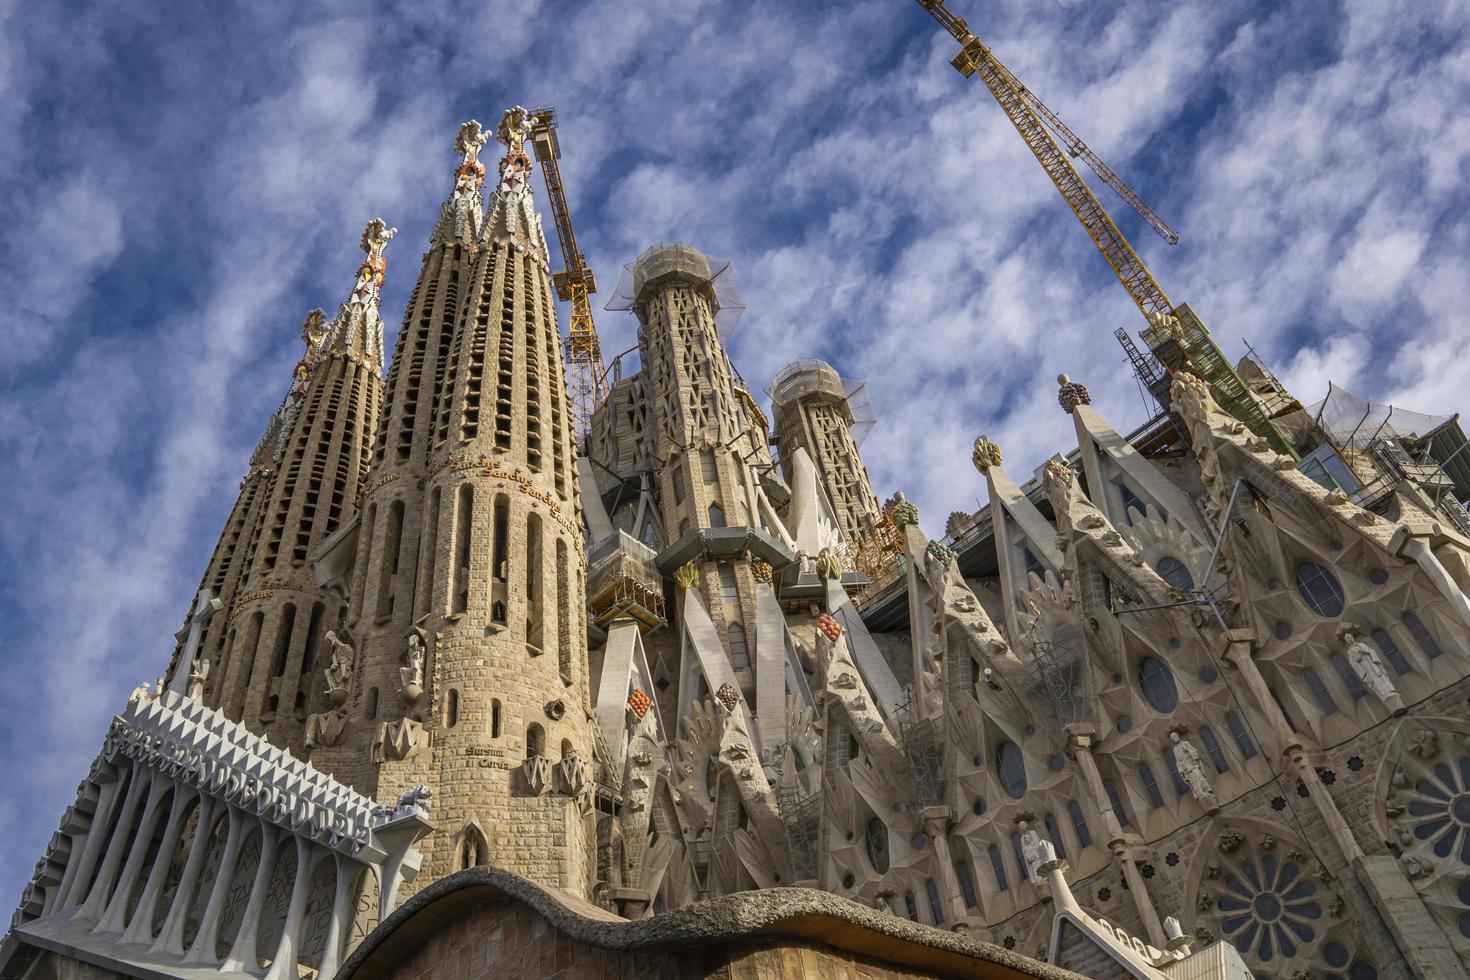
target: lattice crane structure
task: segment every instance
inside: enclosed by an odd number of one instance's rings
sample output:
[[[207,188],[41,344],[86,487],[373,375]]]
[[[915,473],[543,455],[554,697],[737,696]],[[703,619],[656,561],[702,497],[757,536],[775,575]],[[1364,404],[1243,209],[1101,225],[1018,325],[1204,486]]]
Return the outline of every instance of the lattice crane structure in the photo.
[[[564,261],[564,269],[554,272],[552,279],[558,298],[570,304],[569,333],[565,351],[567,367],[570,409],[581,446],[594,411],[606,395],[604,362],[591,310],[590,295],[596,292],[595,278],[585,262],[576,242],[559,167],[560,150],[557,136],[555,110],[550,106],[539,106],[533,112],[531,139],[534,154],[541,167]]]
[[[1006,114],[1149,323],[1142,335],[1159,361],[1172,370],[1188,368],[1212,385],[1221,404],[1255,433],[1268,439],[1277,450],[1297,458],[1298,453],[1214,342],[1205,326],[1186,304],[1174,305],[1068,158],[1080,155],[1152,228],[1173,245],[1179,236],[1161,219],[1042,102],[999,62],[992,51],[940,0],[916,0],[962,47],[951,63],[965,78],[978,75]],[[1167,410],[1167,397],[1160,399]]]

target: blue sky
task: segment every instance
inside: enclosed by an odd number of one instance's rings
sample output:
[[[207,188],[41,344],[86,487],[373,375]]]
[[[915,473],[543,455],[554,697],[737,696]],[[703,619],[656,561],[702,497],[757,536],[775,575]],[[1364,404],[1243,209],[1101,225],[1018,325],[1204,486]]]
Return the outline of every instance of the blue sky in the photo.
[[[16,896],[128,689],[159,671],[265,420],[286,390],[304,312],[348,295],[363,223],[379,214],[401,231],[389,248],[383,314],[394,332],[440,203],[451,186],[453,134],[466,117],[492,125],[507,104],[556,103],[573,216],[585,252],[609,294],[619,267],[651,242],[677,237],[732,261],[749,307],[730,343],[738,368],[757,387],[797,356],[823,356],[868,386],[879,420],[863,451],[881,496],[903,488],[937,534],[950,510],[975,508],[981,485],[967,458],[975,434],[989,433],[1018,477],[1067,444],[1071,425],[1055,404],[1055,375],[1064,370],[1091,387],[1095,405],[1121,429],[1143,419],[1143,406],[1111,333],[1143,322],[984,88],[948,67],[955,46],[911,0],[522,2],[35,4],[0,1],[0,322],[7,350],[0,362],[0,760],[0,903]],[[1237,0],[952,0],[979,36],[1182,233],[1182,244],[1168,248],[1103,189],[1099,193],[1175,301],[1189,301],[1232,354],[1247,337],[1306,402],[1320,397],[1328,380],[1429,413],[1458,412],[1470,387],[1466,164],[1470,149],[1470,4],[1462,0],[1362,0],[1283,5]],[[629,313],[599,314],[608,353],[633,344]]]

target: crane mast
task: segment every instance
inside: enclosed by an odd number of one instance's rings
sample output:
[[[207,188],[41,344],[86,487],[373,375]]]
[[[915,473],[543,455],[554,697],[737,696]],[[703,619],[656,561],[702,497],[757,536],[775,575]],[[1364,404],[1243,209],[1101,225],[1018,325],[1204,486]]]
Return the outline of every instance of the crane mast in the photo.
[[[552,280],[559,299],[570,304],[569,331],[565,354],[570,412],[580,448],[594,411],[606,395],[604,362],[591,310],[590,295],[596,291],[595,279],[580,253],[573,230],[558,162],[560,155],[554,107],[542,106],[534,109],[531,132],[532,148],[543,174],[565,268],[553,273]]]
[[[1149,323],[1143,335],[1157,359],[1172,370],[1188,367],[1210,383],[1223,407],[1281,452],[1298,459],[1298,453],[1210,336],[1209,331],[1187,304],[1174,305],[1072,164],[1056,137],[1060,137],[1071,152],[1082,158],[1172,245],[1178,236],[1048,108],[1001,64],[991,50],[940,0],[916,0],[961,45],[961,50],[950,63],[966,77],[979,75]],[[1167,410],[1167,392],[1157,385],[1155,391]]]

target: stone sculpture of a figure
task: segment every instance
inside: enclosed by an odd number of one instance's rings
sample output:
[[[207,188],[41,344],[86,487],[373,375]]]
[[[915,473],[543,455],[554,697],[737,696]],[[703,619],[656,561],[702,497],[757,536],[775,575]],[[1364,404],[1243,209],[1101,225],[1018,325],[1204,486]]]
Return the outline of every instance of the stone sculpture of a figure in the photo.
[[[1180,776],[1188,786],[1195,799],[1204,802],[1209,802],[1213,795],[1213,789],[1207,778],[1197,749],[1177,731],[1169,734],[1173,747],[1175,764]]]
[[[425,649],[422,637],[416,630],[409,634],[408,641],[409,646],[405,656],[405,665],[399,668],[401,693],[410,700],[416,699],[422,692],[423,672],[425,657]]]
[[[1382,661],[1374,650],[1350,631],[1345,631],[1341,637],[1346,645],[1346,656],[1350,665],[1365,687],[1386,704],[1396,714],[1402,714],[1406,707]]]
[[[1044,859],[1040,835],[1034,830],[1030,828],[1028,822],[1023,820],[1019,822],[1021,848],[1028,878],[1031,882],[1036,883],[1040,881],[1037,869]]]
[[[335,631],[328,631],[325,635],[325,640],[331,648],[331,659],[324,673],[326,684],[325,695],[331,703],[340,705],[346,700],[352,677],[353,648],[338,637]]]
[[[195,701],[203,701],[204,688],[210,672],[211,664],[207,658],[202,655],[194,660],[190,670],[189,679],[188,697]]]

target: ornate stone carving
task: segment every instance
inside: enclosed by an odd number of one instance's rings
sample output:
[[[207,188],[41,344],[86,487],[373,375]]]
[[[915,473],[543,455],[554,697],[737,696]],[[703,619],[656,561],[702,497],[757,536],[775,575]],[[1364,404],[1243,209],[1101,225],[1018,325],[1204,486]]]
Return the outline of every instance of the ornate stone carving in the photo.
[[[570,755],[564,756],[555,766],[560,790],[570,796],[579,797],[586,795],[590,791],[591,781],[586,763],[573,751]]]
[[[644,691],[635,687],[628,696],[627,705],[628,710],[638,719],[642,719],[651,705],[651,699]]]
[[[926,548],[925,555],[926,562],[936,564],[945,569],[949,568],[955,560],[955,552],[941,542],[931,540]]]
[[[675,574],[675,581],[679,588],[686,591],[695,588],[699,579],[699,573],[698,566],[693,562],[689,562],[679,568]]]
[[[1082,384],[1071,381],[1067,374],[1060,374],[1057,379],[1059,384],[1058,401],[1064,411],[1070,414],[1079,405],[1091,405],[1091,399],[1087,388]]]
[[[567,708],[564,699],[557,698],[547,703],[544,707],[545,714],[552,720],[560,720],[565,716]]]
[[[1387,670],[1375,651],[1359,639],[1352,629],[1342,631],[1342,639],[1346,646],[1346,656],[1352,668],[1367,689],[1377,697],[1397,715],[1406,712],[1406,706]]]
[[[990,469],[1002,465],[1002,453],[999,446],[982,435],[975,440],[972,453],[972,462],[979,471],[983,473]]]
[[[816,557],[815,562],[817,572],[820,578],[826,581],[840,580],[842,572],[841,566],[836,555],[829,548],[823,548]]]
[[[411,718],[404,718],[393,721],[380,723],[372,749],[371,760],[376,763],[406,759],[415,754],[428,743],[428,734],[421,723]]]
[[[1219,809],[1214,797],[1213,789],[1206,776],[1198,751],[1189,740],[1176,731],[1170,734],[1170,740],[1173,745],[1175,764],[1180,776],[1189,788],[1192,796],[1206,806],[1211,813]]]
[[[1407,741],[1409,751],[1423,759],[1432,759],[1440,753],[1440,741],[1436,733],[1426,728],[1417,730],[1410,734]]]
[[[1044,858],[1041,845],[1040,835],[1034,830],[1030,828],[1027,821],[1023,820],[1018,823],[1022,854],[1025,862],[1028,879],[1033,883],[1039,883],[1040,879],[1038,869]]]
[[[819,615],[816,626],[819,632],[827,638],[829,642],[835,643],[840,636],[843,628],[834,617],[826,613]]]
[[[727,682],[722,684],[715,694],[716,700],[728,711],[733,712],[740,701],[740,696],[738,691],[730,684]]]
[[[347,716],[345,712],[338,710],[313,714],[308,717],[304,734],[304,745],[308,750],[318,746],[330,747],[338,744],[346,728]]]
[[[203,699],[205,685],[211,671],[211,663],[205,656],[201,655],[194,660],[190,671],[188,696],[193,700],[199,701]]]
[[[750,568],[753,576],[758,583],[764,583],[769,584],[773,579],[773,570],[770,564],[760,559],[752,559],[750,563]]]
[[[890,510],[891,517],[895,525],[900,529],[912,525],[917,526],[919,519],[919,513],[917,507],[913,504],[900,492],[895,494]]]
[[[408,647],[404,654],[404,666],[399,668],[400,694],[408,705],[416,704],[423,694],[423,672],[426,652],[422,632],[416,629],[408,635]]]
[[[522,763],[521,770],[527,786],[531,793],[538,796],[543,795],[550,786],[553,772],[553,765],[551,760],[542,756],[529,756]]]
[[[354,650],[350,645],[339,638],[335,631],[328,631],[323,638],[331,650],[330,662],[324,670],[325,689],[323,694],[329,703],[340,706],[346,702],[353,674]]]

